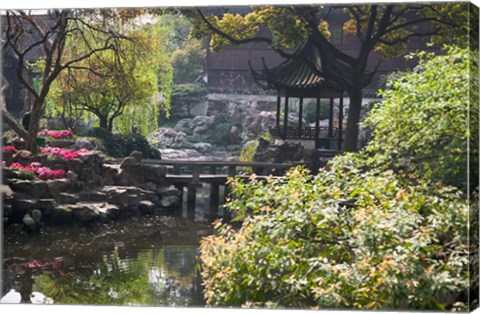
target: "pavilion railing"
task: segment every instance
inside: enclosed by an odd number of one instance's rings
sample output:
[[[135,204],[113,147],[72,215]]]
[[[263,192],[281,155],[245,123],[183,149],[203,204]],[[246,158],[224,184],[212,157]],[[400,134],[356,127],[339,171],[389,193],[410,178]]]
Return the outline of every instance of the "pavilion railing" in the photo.
[[[285,135],[285,128],[281,126],[277,126],[270,129],[270,134],[274,137],[288,139],[308,139],[315,140],[315,127],[303,126],[300,128],[297,126],[287,126]],[[319,127],[318,138],[332,138],[337,136],[338,132],[338,128],[333,128],[330,135],[328,127]]]

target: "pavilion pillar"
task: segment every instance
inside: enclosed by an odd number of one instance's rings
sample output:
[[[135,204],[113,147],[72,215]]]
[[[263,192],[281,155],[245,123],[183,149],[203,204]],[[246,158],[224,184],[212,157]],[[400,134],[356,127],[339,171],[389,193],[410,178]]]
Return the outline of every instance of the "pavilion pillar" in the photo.
[[[334,99],[332,98],[330,98],[329,116],[329,124],[328,135],[331,139],[333,136],[333,125],[334,107]]]
[[[279,127],[280,125],[280,115],[281,107],[281,103],[280,90],[277,95],[277,104],[276,121],[276,126]]]
[[[287,138],[287,134],[288,116],[288,105],[289,99],[287,95],[285,98],[284,116],[283,134],[283,138],[285,139]]]
[[[315,149],[318,149],[318,145],[320,122],[320,98],[317,98],[316,101],[316,106],[315,125]]]
[[[303,118],[303,97],[300,97],[299,110],[299,114],[298,131],[298,137],[301,138],[302,138],[302,134]]]
[[[337,147],[340,152],[342,148],[343,129],[343,91],[341,94],[339,106],[339,119],[338,138]]]

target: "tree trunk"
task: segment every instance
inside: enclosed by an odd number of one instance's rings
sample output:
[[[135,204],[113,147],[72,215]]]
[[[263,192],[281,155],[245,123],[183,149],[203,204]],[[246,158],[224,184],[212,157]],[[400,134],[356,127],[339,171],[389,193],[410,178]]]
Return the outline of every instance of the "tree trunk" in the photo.
[[[108,121],[107,117],[102,116],[98,116],[99,118],[99,127],[102,128],[109,130],[108,129]]]
[[[350,103],[348,112],[347,129],[346,127],[344,146],[343,144],[344,151],[351,152],[357,151],[358,149],[359,124],[362,104],[362,88],[353,88],[347,92],[350,98]]]
[[[39,124],[41,116],[43,105],[43,103],[39,103],[38,101],[35,101],[31,109],[31,114],[28,133],[28,137],[26,141],[26,149],[32,152],[32,153],[36,153],[37,151],[37,144],[36,139],[38,134],[39,128]]]

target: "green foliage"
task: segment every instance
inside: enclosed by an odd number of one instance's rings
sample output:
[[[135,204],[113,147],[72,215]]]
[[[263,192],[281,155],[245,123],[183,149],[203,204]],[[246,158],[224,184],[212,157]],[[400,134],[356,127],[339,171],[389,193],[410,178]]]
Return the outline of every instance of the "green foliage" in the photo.
[[[32,171],[28,171],[18,170],[20,171],[16,171],[18,179],[25,180],[33,180],[37,177],[35,177],[35,173]]]
[[[305,102],[303,110],[303,115],[306,121],[306,123],[314,123],[316,118],[316,106],[314,101],[309,102],[311,103]],[[320,109],[320,120],[328,119],[329,117],[329,105],[330,101],[329,101],[322,99]]]
[[[240,154],[239,160],[248,162],[249,161],[253,161],[253,158],[256,152],[257,148],[259,144],[258,140],[254,140],[252,141],[251,141],[244,146]]]
[[[205,101],[207,93],[207,89],[204,85],[197,83],[186,83],[184,84],[174,84],[172,88],[171,99],[171,108],[170,113],[171,117],[177,119],[181,118],[190,117],[190,111],[194,105]]]
[[[151,146],[143,135],[137,133],[125,135],[114,134],[103,128],[93,128],[88,135],[97,138],[101,140],[107,155],[114,157],[123,157],[127,156],[132,152],[136,150],[142,152],[144,158],[159,159],[161,158],[159,151]]]
[[[241,138],[239,135],[241,131],[240,127],[241,123],[238,117],[232,117],[226,114],[220,114],[215,116],[214,125],[213,124],[212,134],[209,139],[210,143],[223,146],[228,145],[241,143]],[[236,131],[232,132],[234,128]]]
[[[204,66],[206,55],[206,50],[203,48],[200,40],[191,39],[186,41],[180,49],[175,50],[172,54],[170,61],[174,70],[173,74],[175,82],[193,82],[198,76],[202,74],[204,70]]]
[[[166,36],[173,30],[169,22],[159,19],[155,23],[146,25],[131,23],[115,23],[111,27],[125,33],[126,37],[118,40],[111,44],[112,50],[101,50],[78,62],[76,67],[62,72],[53,84],[47,99],[48,111],[52,116],[61,115],[86,120],[92,117],[98,118],[98,125],[111,131],[115,130],[125,135],[136,129],[145,136],[158,127],[158,118],[160,106],[168,113],[170,105],[170,86],[172,82],[172,70],[169,63],[169,54],[166,48],[165,41]],[[85,54],[91,47],[82,45],[82,41],[74,35],[67,39],[65,53],[74,58],[79,54]],[[102,32],[98,30],[77,36],[85,36],[95,39]],[[104,43],[99,42],[95,43],[101,47]]]
[[[425,182],[413,185],[390,171],[363,171],[349,166],[343,161],[332,165],[332,169],[312,176],[300,168],[294,169],[285,177],[266,182],[253,180],[247,183],[236,180],[230,185],[235,196],[226,206],[240,219],[245,219],[239,231],[235,231],[230,226],[217,223],[217,234],[204,239],[201,244],[202,275],[205,286],[205,295],[208,305],[284,306],[289,307],[380,309],[443,309],[451,307],[453,303],[444,301],[453,296],[454,301],[468,289],[468,249],[467,242],[468,206],[461,193],[453,188],[431,185]]]
[[[403,74],[384,94],[384,100],[373,109],[366,124],[374,128],[373,138],[364,151],[337,156],[314,177],[302,168],[294,168],[284,177],[262,181],[252,175],[248,183],[235,178],[229,185],[234,197],[225,205],[242,224],[238,231],[219,221],[214,224],[218,233],[201,241],[202,276],[208,305],[276,306],[314,308],[461,310],[465,310],[469,287],[469,262],[479,249],[469,247],[469,222],[472,204],[478,204],[474,196],[470,203],[465,192],[467,147],[468,140],[477,140],[478,113],[477,102],[469,103],[469,99],[478,100],[478,77],[470,78],[470,73],[478,73],[476,55],[465,49],[450,48],[447,55],[437,56],[419,53],[420,63],[416,71]],[[478,282],[474,282],[473,290],[478,291]],[[470,126],[469,113],[474,121]],[[478,180],[471,187],[478,187]]]
[[[162,249],[157,256],[148,251],[139,253],[139,260],[131,259],[122,259],[117,252],[101,256],[101,261],[96,264],[95,272],[91,274],[72,273],[61,277],[57,272],[43,273],[35,278],[34,289],[41,291],[53,299],[56,304],[79,304],[112,305],[149,305],[156,304],[159,298],[164,297],[168,304],[174,303],[176,298],[168,296],[168,287],[164,285],[158,286],[157,290],[149,282],[148,273],[153,269],[163,269],[164,261],[164,253]]]
[[[468,168],[467,159],[468,140],[477,130],[474,125],[468,126],[469,114],[473,117],[478,116],[478,106],[468,101],[470,93],[478,95],[478,83],[476,88],[468,83],[470,79],[470,73],[478,73],[478,66],[475,72],[471,72],[471,60],[475,58],[469,54],[469,49],[450,48],[447,55],[440,56],[424,53],[415,54],[421,60],[415,71],[405,73],[395,81],[391,82],[391,89],[382,91],[383,100],[377,104],[366,121],[366,126],[373,129],[373,138],[366,149],[372,154],[384,154],[384,159],[405,172],[415,172],[422,177],[466,189]]]

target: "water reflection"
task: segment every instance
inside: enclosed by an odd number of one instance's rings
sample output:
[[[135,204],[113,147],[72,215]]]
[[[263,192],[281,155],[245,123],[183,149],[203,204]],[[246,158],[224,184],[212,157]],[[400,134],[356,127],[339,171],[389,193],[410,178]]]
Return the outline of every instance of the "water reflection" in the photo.
[[[72,227],[45,227],[40,235],[33,237],[22,234],[17,226],[10,226],[4,229],[4,240],[2,288],[5,293],[13,289],[20,292],[22,303],[33,303],[30,299],[32,292],[39,292],[58,304],[93,304],[183,306],[203,306],[203,300],[198,276],[195,269],[198,244],[201,237],[211,233],[210,224],[206,223],[188,221],[179,217],[135,217],[125,221],[119,221],[98,228]]]

